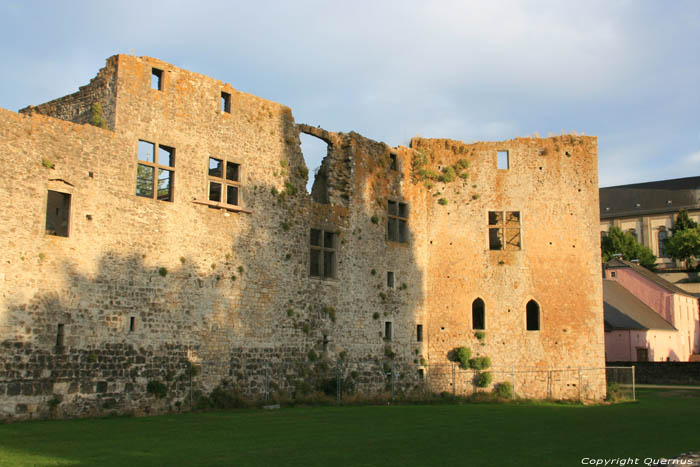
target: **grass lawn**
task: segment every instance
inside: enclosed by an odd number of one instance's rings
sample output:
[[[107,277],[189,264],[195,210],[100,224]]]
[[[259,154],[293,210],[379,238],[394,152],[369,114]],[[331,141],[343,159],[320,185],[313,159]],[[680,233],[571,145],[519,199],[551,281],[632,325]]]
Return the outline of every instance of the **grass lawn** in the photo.
[[[140,465],[331,466],[447,466],[462,465],[487,466],[551,466],[581,465],[582,457],[603,458],[628,457],[639,458],[639,465],[644,465],[644,458],[672,457],[691,450],[700,450],[700,390],[641,390],[638,402],[604,406],[584,406],[547,403],[515,404],[490,404],[291,408],[273,411],[241,410],[148,417],[28,422],[0,425],[0,465]]]

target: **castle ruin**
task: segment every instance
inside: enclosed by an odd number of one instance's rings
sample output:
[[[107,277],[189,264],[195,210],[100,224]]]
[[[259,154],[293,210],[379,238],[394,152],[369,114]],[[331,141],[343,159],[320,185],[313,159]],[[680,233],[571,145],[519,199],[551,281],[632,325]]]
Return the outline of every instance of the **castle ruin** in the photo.
[[[465,347],[492,360],[495,383],[512,378],[519,396],[573,398],[583,390],[586,398],[601,399],[605,394],[604,375],[582,386],[580,373],[552,380],[524,370],[562,368],[604,368],[604,350],[596,138],[570,135],[467,144],[456,140],[414,138],[408,147],[392,147],[352,133],[335,133],[295,122],[290,108],[239,91],[228,84],[151,58],[120,55],[111,57],[93,80],[74,94],[17,112],[0,109],[0,368],[0,417],[41,416],[52,399],[64,416],[91,415],[105,409],[145,411],[184,403],[194,390],[206,393],[226,380],[248,395],[314,390],[314,376],[345,361],[353,370],[343,374],[360,390],[379,391],[385,387],[387,365],[403,391],[427,384],[435,391],[467,391],[468,382],[439,377],[452,349]],[[322,139],[329,147],[309,194],[305,189],[309,175],[301,150],[300,132]],[[167,397],[156,401],[147,386],[154,380],[167,387]]]

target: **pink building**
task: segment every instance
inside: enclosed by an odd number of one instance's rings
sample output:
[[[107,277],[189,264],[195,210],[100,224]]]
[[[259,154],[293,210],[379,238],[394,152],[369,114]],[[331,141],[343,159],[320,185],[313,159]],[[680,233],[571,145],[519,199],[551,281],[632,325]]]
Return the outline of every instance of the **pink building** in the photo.
[[[613,259],[605,264],[603,287],[605,323],[606,361],[687,361],[694,360],[700,352],[700,312],[697,298],[643,267],[620,259]]]

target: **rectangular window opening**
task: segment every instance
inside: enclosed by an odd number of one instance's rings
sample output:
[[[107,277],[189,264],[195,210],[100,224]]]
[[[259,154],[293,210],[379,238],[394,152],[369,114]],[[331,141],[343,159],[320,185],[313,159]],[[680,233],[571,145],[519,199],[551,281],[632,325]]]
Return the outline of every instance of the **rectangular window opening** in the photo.
[[[504,150],[497,152],[497,168],[500,170],[505,170],[509,169],[509,152]]]
[[[397,155],[395,154],[390,154],[390,158],[391,162],[390,166],[391,170],[397,171],[398,169]]]
[[[387,240],[401,242],[403,243],[408,242],[408,229],[407,225],[408,211],[408,207],[406,203],[392,201],[388,201],[387,210],[388,215],[387,226]]]
[[[335,232],[330,232],[317,229],[310,229],[310,276],[324,278],[336,278],[336,251]]]
[[[56,347],[60,348],[64,346],[64,324],[58,324],[57,331]]]
[[[158,200],[173,202],[174,171],[175,160],[175,149],[171,147],[160,145],[147,141],[139,140],[137,150],[137,160],[136,195],[149,198],[154,198]]]
[[[394,288],[394,272],[390,271],[388,271],[387,274],[387,287],[390,288]]]
[[[45,234],[65,237],[69,237],[69,225],[71,198],[70,194],[48,190],[47,200]]]
[[[231,96],[229,93],[221,91],[221,111],[227,113],[231,113]]]
[[[129,322],[129,332],[133,332],[135,329],[135,317],[131,316]]]
[[[423,340],[423,325],[419,324],[418,324],[416,328],[416,338],[417,342],[422,342]]]
[[[209,185],[209,201],[220,202],[231,205],[239,205],[240,201],[240,185],[239,181],[240,173],[240,165],[236,163],[213,157],[209,157],[208,167]]]
[[[152,76],[151,87],[152,89],[162,91],[163,87],[163,71],[156,68],[152,68]]]
[[[386,322],[385,323],[385,331],[384,336],[385,340],[392,340],[392,322],[388,321]]]
[[[489,250],[520,250],[522,246],[521,243],[521,216],[519,211],[490,211],[488,214]]]

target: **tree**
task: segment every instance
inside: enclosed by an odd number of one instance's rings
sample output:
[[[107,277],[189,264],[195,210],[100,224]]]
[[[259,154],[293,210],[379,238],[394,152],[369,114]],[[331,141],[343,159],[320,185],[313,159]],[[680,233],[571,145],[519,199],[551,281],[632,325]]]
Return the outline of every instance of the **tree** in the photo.
[[[632,234],[628,232],[624,232],[618,227],[612,226],[607,235],[601,239],[602,260],[606,262],[613,258],[615,254],[620,254],[623,259],[630,261],[635,259],[639,260],[639,264],[653,271],[655,267],[656,258],[648,247],[639,244]]]
[[[670,229],[673,235],[678,231],[693,229],[698,230],[698,225],[696,222],[689,218],[687,211],[680,209],[673,227]]]
[[[664,252],[671,258],[683,262],[686,268],[690,267],[692,260],[697,259],[700,255],[700,233],[698,230],[698,224],[689,217],[686,211],[680,210],[673,227],[671,228],[672,236],[664,240]]]

